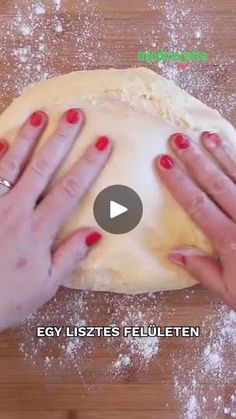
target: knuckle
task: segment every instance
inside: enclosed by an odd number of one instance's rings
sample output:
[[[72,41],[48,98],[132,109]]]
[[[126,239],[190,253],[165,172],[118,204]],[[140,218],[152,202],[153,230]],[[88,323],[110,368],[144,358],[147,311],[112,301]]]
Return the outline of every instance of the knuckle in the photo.
[[[198,192],[192,197],[189,208],[189,212],[191,216],[197,217],[201,216],[205,209],[207,205],[207,197],[205,193],[203,192]]]
[[[94,166],[98,164],[97,161],[96,156],[92,153],[86,153],[84,156],[84,162],[88,165],[93,167]]]
[[[190,164],[191,163],[194,161],[194,164],[197,165],[202,162],[203,158],[203,155],[199,147],[196,146],[192,143],[191,149],[188,151],[190,151],[187,156]]]
[[[73,198],[77,198],[79,194],[80,186],[78,180],[74,177],[68,177],[64,179],[61,186],[62,190],[66,193],[66,195]]]
[[[209,190],[210,190],[212,194],[217,195],[221,194],[225,192],[226,192],[228,184],[227,178],[221,175],[223,174],[217,174],[209,180]]]
[[[33,172],[41,176],[42,176],[48,171],[49,163],[43,156],[36,156],[32,161],[31,168]]]
[[[16,157],[12,155],[8,155],[5,159],[2,160],[1,165],[2,169],[6,170],[8,172],[13,172],[15,173],[19,171],[20,169],[20,164]]]
[[[63,140],[68,140],[69,135],[67,131],[67,133],[60,131],[58,131],[55,135],[56,142],[58,139],[58,141]]]
[[[217,157],[221,159],[221,161],[225,162],[228,158],[231,153],[228,148],[228,151],[223,144],[221,147],[217,147],[216,151]]]
[[[222,145],[221,149],[223,153],[229,155],[227,156],[232,156],[232,152],[233,153],[235,154],[235,150],[233,150],[231,144],[227,142],[224,142]]]
[[[20,136],[18,138],[19,143],[25,144],[23,143],[26,143],[27,144],[32,142],[35,141],[36,137],[36,131],[32,131],[31,127],[25,126],[23,130],[21,132]]]

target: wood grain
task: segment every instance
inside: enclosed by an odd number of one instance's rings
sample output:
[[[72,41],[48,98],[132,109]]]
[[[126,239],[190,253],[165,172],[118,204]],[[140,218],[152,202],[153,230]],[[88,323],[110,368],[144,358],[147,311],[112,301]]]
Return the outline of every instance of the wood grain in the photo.
[[[76,372],[64,368],[52,370],[46,375],[43,366],[45,353],[40,355],[36,365],[24,361],[19,349],[19,343],[23,338],[19,337],[20,327],[12,331],[6,331],[0,335],[0,419],[178,419],[182,418],[182,408],[174,398],[173,385],[173,369],[171,363],[171,357],[175,356],[177,362],[182,363],[185,355],[191,358],[193,348],[196,343],[186,344],[186,340],[180,338],[166,340],[161,343],[161,349],[155,361],[151,363],[148,370],[141,373],[137,367],[131,368],[115,382],[111,375],[105,373],[104,365],[109,364],[114,357],[98,343],[96,353],[83,359],[84,384]],[[101,32],[96,33],[95,46],[98,41],[104,42],[110,54],[115,50],[112,61],[104,60],[104,55],[96,55],[96,62],[88,63],[87,68],[107,68],[111,66],[119,68],[137,65],[136,53],[140,47],[140,38],[143,33],[143,45],[150,49],[150,39],[147,35],[150,24],[164,18],[162,10],[151,10],[146,0],[99,0],[93,8],[106,24],[106,33],[105,42]],[[209,71],[214,69],[214,52],[221,52],[226,61],[235,57],[236,46],[235,25],[235,2],[230,0],[210,0],[201,8],[191,3],[202,22],[211,27],[214,44],[205,70],[213,80],[216,92],[210,92],[206,89],[206,102],[209,95],[223,90],[227,96],[232,93],[232,88],[228,81],[228,75],[236,83],[235,66],[233,62],[223,65],[222,73]],[[196,287],[195,291],[187,300],[185,291],[168,292],[163,296],[156,295],[154,301],[157,307],[162,303],[161,324],[201,324],[204,317],[214,311],[216,300],[200,287]],[[49,66],[57,75],[82,68],[82,61],[75,59],[76,53],[70,33],[57,34],[57,42],[52,45],[53,54],[45,59],[45,70]],[[1,57],[0,68],[0,110],[4,109],[18,92],[14,81],[17,74],[15,59],[10,52],[13,47],[9,36],[9,54]],[[78,0],[64,0],[61,16],[65,25],[84,19],[83,10],[78,14]],[[14,17],[17,0],[0,0],[0,20],[1,26]],[[97,293],[91,304],[90,312],[92,317],[94,307],[101,307],[101,314],[95,320],[101,323],[106,319],[107,301],[103,293]],[[229,381],[219,390],[224,401],[228,399],[234,388],[235,383]],[[216,413],[214,404],[210,402],[206,412],[206,418],[220,418],[225,416],[220,413]],[[48,19],[52,18],[55,11],[50,0],[44,2],[47,6],[47,13],[41,17],[46,23]],[[210,380],[201,384],[205,394],[209,394],[209,387],[215,384]],[[228,353],[228,365],[235,369],[234,354]],[[166,39],[167,34],[163,31],[158,39],[161,46]],[[235,113],[229,113],[230,122],[236,123]],[[113,300],[118,304],[123,296],[115,296]],[[33,2],[25,1],[25,13],[29,13],[27,6]],[[63,300],[64,290],[59,293],[58,298]],[[163,6],[164,2],[155,1],[156,6]],[[26,40],[32,43],[32,55],[35,47],[33,40]],[[200,339],[198,346],[203,347],[204,341]],[[63,52],[60,48],[60,42],[63,38]],[[155,64],[150,64],[150,68],[156,68]],[[150,304],[147,299],[146,308]],[[197,97],[200,91],[195,91]]]

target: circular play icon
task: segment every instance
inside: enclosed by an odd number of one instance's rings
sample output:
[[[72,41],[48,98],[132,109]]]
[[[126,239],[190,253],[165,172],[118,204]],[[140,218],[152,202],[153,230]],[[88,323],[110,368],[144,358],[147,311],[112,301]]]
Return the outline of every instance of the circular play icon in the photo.
[[[142,218],[143,210],[142,202],[138,194],[132,189],[123,185],[112,185],[101,191],[95,200],[93,210],[96,221],[102,229],[113,234],[124,234],[134,229],[138,224]]]

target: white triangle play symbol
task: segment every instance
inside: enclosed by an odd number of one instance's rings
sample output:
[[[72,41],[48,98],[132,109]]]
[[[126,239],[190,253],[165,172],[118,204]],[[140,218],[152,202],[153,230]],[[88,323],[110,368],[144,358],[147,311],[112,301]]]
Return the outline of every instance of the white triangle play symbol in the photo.
[[[110,218],[112,219],[128,211],[128,208],[125,207],[121,205],[114,201],[110,201]]]

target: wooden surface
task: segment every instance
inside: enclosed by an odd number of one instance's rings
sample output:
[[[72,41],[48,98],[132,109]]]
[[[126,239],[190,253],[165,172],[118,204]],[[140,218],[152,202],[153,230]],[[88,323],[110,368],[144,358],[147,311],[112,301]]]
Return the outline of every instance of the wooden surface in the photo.
[[[183,410],[179,402],[175,400],[173,389],[173,372],[170,367],[173,356],[181,363],[185,356],[191,358],[194,346],[203,347],[209,330],[205,330],[205,337],[193,342],[179,338],[162,340],[159,353],[147,370],[140,371],[137,367],[130,368],[122,375],[116,379],[110,374],[106,374],[105,366],[114,358],[114,354],[103,348],[99,341],[96,350],[91,356],[85,356],[83,360],[83,378],[66,366],[50,369],[46,375],[43,366],[47,348],[36,359],[36,365],[24,360],[18,344],[24,340],[18,329],[0,334],[0,419],[176,419],[182,418]],[[94,38],[94,49],[99,39],[103,43],[109,53],[106,58],[104,53],[96,56],[96,60],[86,64],[87,68],[114,67],[118,68],[137,65],[136,51],[140,48],[140,39],[143,33],[145,47],[151,49],[150,38],[146,35],[151,21],[156,21],[158,26],[158,16],[163,20],[162,11],[148,7],[149,3],[161,6],[165,2],[137,0],[135,1],[99,0],[94,7],[105,24],[105,39],[99,30]],[[214,76],[214,53],[222,53],[222,61],[235,57],[236,44],[235,31],[235,2],[230,0],[220,1],[211,0],[201,8],[196,4],[196,11],[202,22],[211,27],[214,46],[204,71],[209,72],[215,86],[215,91],[211,92],[212,96],[222,90],[230,95],[232,91],[225,75],[231,75],[235,85],[235,67],[233,63],[225,64],[221,77]],[[152,301],[157,307],[157,313],[153,320],[158,322],[161,308],[161,325],[201,325],[204,318],[215,310],[215,300],[198,286],[193,293],[186,291],[170,292],[162,296],[156,295]],[[72,34],[70,29],[59,34],[56,44],[52,44],[53,53],[45,58],[45,63],[42,63],[42,71],[50,68],[54,74],[60,74],[84,67],[84,60],[77,58]],[[17,44],[16,35],[13,41],[9,35],[9,51],[1,55],[0,68],[0,93],[2,97],[1,106],[2,110],[10,103],[17,91],[15,81],[23,71],[18,69],[10,50]],[[100,324],[107,319],[107,310],[122,301],[123,296],[114,296],[109,303],[105,295],[97,293],[88,306],[93,323]],[[78,11],[79,0],[64,0],[61,12],[64,24],[84,20],[84,13]],[[16,14],[15,6],[20,2],[9,0],[0,0],[0,19],[1,27]],[[208,403],[205,418],[223,417],[223,413],[216,414],[214,403]],[[226,382],[221,391],[222,398],[226,401],[233,389],[233,382]],[[43,1],[47,6],[47,13],[41,16],[41,20],[52,19],[56,9],[50,6],[53,2]],[[209,387],[215,383],[210,379],[202,383],[207,398]],[[160,49],[167,36],[164,31],[160,33],[159,43]],[[24,40],[25,44],[32,43],[32,55],[35,47],[33,38]],[[233,354],[229,353],[228,360],[234,369]],[[143,305],[147,311],[151,303],[148,298]],[[93,315],[95,306],[101,308],[98,316]],[[55,38],[55,34],[49,25],[49,37]],[[29,334],[35,332],[32,327],[24,338],[29,341]],[[29,13],[26,7],[34,2],[25,1],[25,14]],[[63,300],[65,291],[61,291],[58,299]],[[7,35],[1,29],[0,41]],[[229,115],[231,122],[236,122],[234,114]],[[34,80],[32,68],[27,70]],[[133,301],[138,303],[141,297],[137,296]],[[63,50],[59,45],[63,39]],[[209,94],[206,88],[206,101]],[[23,41],[19,34],[19,43]],[[49,322],[53,323],[53,315]],[[149,68],[155,68],[152,63]]]

